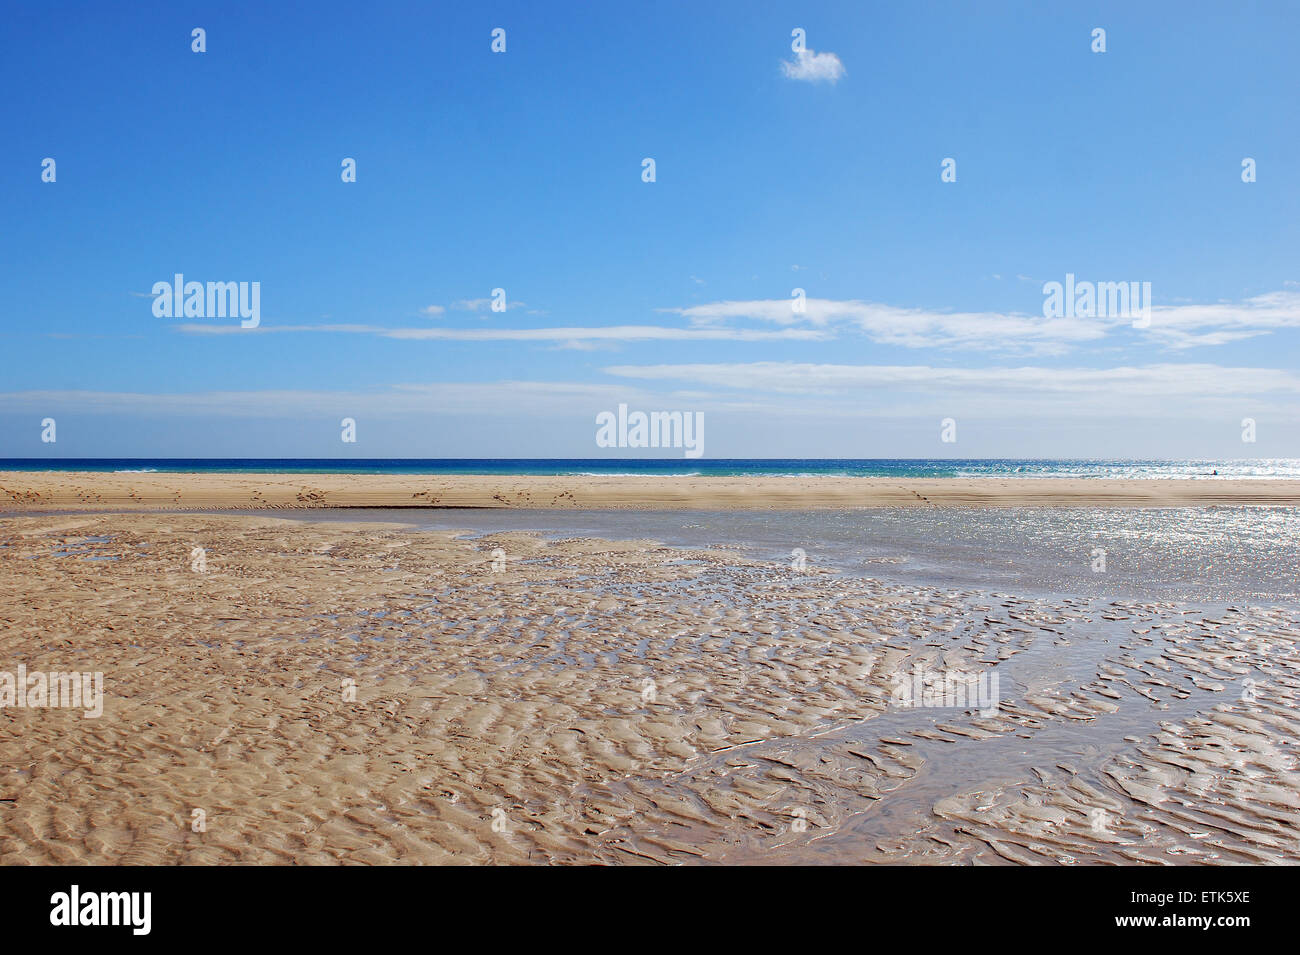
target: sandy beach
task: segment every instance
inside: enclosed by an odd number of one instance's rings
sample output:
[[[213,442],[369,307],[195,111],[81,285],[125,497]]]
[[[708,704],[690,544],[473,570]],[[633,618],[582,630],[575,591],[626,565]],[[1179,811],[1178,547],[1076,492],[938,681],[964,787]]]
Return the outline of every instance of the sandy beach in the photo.
[[[37,472],[0,472],[0,506],[70,508],[155,509],[238,509],[300,507],[467,507],[494,508],[796,509],[889,506],[1178,506],[1227,504],[1300,505],[1300,481],[1278,480],[907,479],[808,477],[650,477],[304,474]]]
[[[734,550],[680,550],[652,542],[495,533],[474,539],[386,524],[171,512],[0,517],[0,690],[4,673],[102,673],[102,713],[39,704],[0,708],[0,863],[804,863],[1180,864],[1300,862],[1300,783],[1295,740],[1300,737],[1300,620],[1293,608],[1245,604],[1204,608],[1151,600],[1052,598],[903,584],[749,559]],[[1001,677],[993,700],[907,692],[955,674]],[[120,479],[141,490],[180,486],[169,476]],[[43,478],[42,491],[80,486],[81,478]]]

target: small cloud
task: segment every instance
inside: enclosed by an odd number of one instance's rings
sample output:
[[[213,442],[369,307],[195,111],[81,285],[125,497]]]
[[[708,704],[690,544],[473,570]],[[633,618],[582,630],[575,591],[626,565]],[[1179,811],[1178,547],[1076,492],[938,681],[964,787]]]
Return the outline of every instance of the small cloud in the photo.
[[[803,271],[806,267],[796,264],[791,266],[791,271]]]
[[[452,303],[451,308],[462,311],[479,312],[486,312],[491,310],[493,300],[489,298],[475,298],[477,299],[459,300]],[[513,300],[507,300],[506,306],[507,310],[527,307],[525,302]]]
[[[422,314],[431,317],[438,317],[445,313],[445,307],[438,305],[430,305],[420,310]]]
[[[827,52],[819,53],[809,50],[797,51],[794,59],[781,62],[782,72],[787,78],[807,82],[825,82],[836,83],[845,73],[843,65],[836,54]]]
[[[573,339],[554,345],[552,350],[594,351],[605,350],[611,350],[615,347],[608,343],[585,341]]]
[[[702,286],[706,284],[704,280],[694,275],[691,275],[690,278],[692,282],[698,285]]]

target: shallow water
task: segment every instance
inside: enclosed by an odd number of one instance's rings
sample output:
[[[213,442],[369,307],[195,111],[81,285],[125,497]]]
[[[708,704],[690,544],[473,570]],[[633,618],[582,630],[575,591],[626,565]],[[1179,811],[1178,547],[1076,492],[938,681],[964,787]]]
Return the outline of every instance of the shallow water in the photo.
[[[832,729],[815,741],[758,745],[737,761],[706,758],[694,775],[759,774],[764,766],[789,767],[870,754],[875,768],[905,748],[908,767],[892,780],[841,764],[837,786],[819,797],[846,815],[800,844],[778,835],[787,862],[948,861],[1222,861],[1252,859],[1252,839],[1266,856],[1278,810],[1255,803],[1256,791],[1205,792],[1260,772],[1243,768],[1224,778],[1215,772],[1223,751],[1238,768],[1258,761],[1294,769],[1294,753],[1269,750],[1267,730],[1232,741],[1220,718],[1258,718],[1242,687],[1271,684],[1283,727],[1293,725],[1289,686],[1295,679],[1276,654],[1240,648],[1260,639],[1295,655],[1300,516],[1294,508],[1213,507],[1149,509],[973,508],[727,513],[499,511],[440,513],[367,512],[366,517],[479,536],[527,529],[554,538],[656,539],[680,547],[736,547],[749,558],[772,562],[776,576],[789,572],[794,556],[843,575],[845,593],[861,578],[945,590],[972,620],[1017,616],[1031,599],[1046,615],[1036,634],[1014,638],[1015,652],[995,666],[1000,679],[998,720],[979,720],[967,709],[892,706],[869,719]],[[1177,734],[1204,732],[1205,746],[1186,749],[1175,735],[1174,762],[1195,767],[1191,775],[1168,776],[1169,727]],[[753,611],[762,604],[720,582],[704,596]],[[853,779],[871,778],[871,804],[854,812]],[[780,601],[766,606],[793,628],[805,613]],[[1121,792],[1148,786],[1160,795],[1150,805],[1128,800]],[[1269,620],[1239,615],[1235,605],[1275,607]],[[942,647],[945,638],[928,631],[911,646]],[[1114,813],[1101,836],[1090,828],[1097,812]],[[1191,634],[1190,669],[1174,649]],[[998,734],[972,743],[963,738],[973,729]],[[961,803],[955,820],[939,809]],[[768,857],[739,851],[733,861]],[[976,629],[964,622],[959,644]],[[730,637],[713,650],[727,652]]]
[[[411,524],[424,529],[462,530],[475,535],[524,530],[555,537],[589,536],[610,539],[652,539],[683,547],[734,546],[753,557],[790,567],[799,548],[810,566],[829,566],[843,573],[938,586],[1000,590],[1023,594],[1152,599],[1198,602],[1256,602],[1300,604],[1300,509],[1289,507],[1117,508],[908,508],[829,511],[718,512],[462,509],[453,512],[398,509],[287,511],[274,515],[312,521],[379,521]],[[1092,569],[1104,551],[1104,571]]]

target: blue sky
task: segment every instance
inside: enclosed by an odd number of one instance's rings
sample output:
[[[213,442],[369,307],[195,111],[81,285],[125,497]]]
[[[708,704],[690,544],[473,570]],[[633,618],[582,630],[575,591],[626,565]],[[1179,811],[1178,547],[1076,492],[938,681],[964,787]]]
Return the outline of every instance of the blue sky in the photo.
[[[595,414],[617,408],[703,412],[708,422],[705,456],[1300,456],[1300,130],[1295,121],[1299,8],[1293,3],[667,3],[643,4],[134,4],[11,4],[0,43],[6,149],[0,152],[0,284],[6,299],[0,386],[0,456],[604,456],[595,445]],[[151,288],[179,272],[188,280],[260,282],[261,322],[155,317]],[[1045,319],[1043,284],[1070,274],[1092,282],[1150,282],[1150,328],[1113,316]],[[340,442],[341,418],[357,419],[357,443]],[[943,417],[957,419],[957,443],[939,442]],[[1241,418],[1257,420],[1257,443],[1241,442]],[[506,312],[483,307],[495,287],[505,289]],[[57,443],[41,442],[42,418],[56,418]],[[356,159],[357,182],[340,181],[343,158]],[[957,182],[941,182],[941,161],[955,158]],[[191,51],[192,28],[205,29],[207,52]],[[1243,158],[1255,159],[1257,182],[1242,182]],[[56,160],[56,182],[41,181],[43,158]],[[793,29],[805,30],[807,53],[791,50]],[[506,30],[506,52],[489,49],[496,27]],[[1106,29],[1106,53],[1091,51],[1096,27]],[[656,181],[642,182],[643,158],[655,159]],[[791,309],[792,289],[805,289],[807,309]]]

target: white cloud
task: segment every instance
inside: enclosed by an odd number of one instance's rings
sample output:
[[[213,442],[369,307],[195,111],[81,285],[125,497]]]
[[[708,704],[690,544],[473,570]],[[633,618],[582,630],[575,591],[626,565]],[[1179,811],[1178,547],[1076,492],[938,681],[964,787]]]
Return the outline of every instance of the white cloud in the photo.
[[[1130,317],[1044,317],[1040,315],[1008,312],[960,312],[895,306],[858,300],[805,299],[803,311],[795,311],[792,299],[730,300],[657,310],[688,319],[689,327],[650,325],[518,328],[389,327],[359,324],[275,325],[269,322],[248,330],[235,323],[191,322],[171,326],[183,333],[201,335],[300,333],[366,334],[402,340],[558,342],[567,348],[580,348],[584,342],[693,341],[779,342],[784,341],[834,341],[846,331],[858,332],[876,344],[916,349],[955,349],[1025,355],[1062,355],[1079,346],[1114,339],[1116,344],[1150,343],[1172,350],[1219,346],[1300,326],[1300,291],[1286,290],[1258,295],[1237,303],[1153,305],[1148,328],[1133,328]],[[743,321],[779,326],[776,331],[742,326]],[[423,313],[434,317],[441,306],[429,306]],[[488,306],[490,299],[461,304]]]
[[[189,334],[214,335],[293,333],[343,333],[366,334],[405,340],[483,341],[555,341],[569,343],[588,341],[685,341],[698,340],[755,341],[824,340],[830,337],[824,332],[813,329],[784,329],[776,331],[729,328],[684,328],[637,325],[582,327],[553,327],[522,329],[479,328],[463,329],[439,328],[389,328],[365,325],[296,325],[286,326],[264,325],[246,330],[235,323],[188,323],[175,326],[178,331]]]
[[[493,300],[489,298],[478,298],[474,299],[458,300],[451,304],[451,308],[462,311],[479,312],[485,312],[490,310]],[[507,299],[506,310],[527,307],[525,302]]]
[[[1217,345],[1270,333],[1280,329],[1300,327],[1300,292],[1278,291],[1251,297],[1239,303],[1192,304],[1156,307],[1152,308],[1150,335],[1162,343],[1176,349],[1207,345]]]
[[[1172,349],[1220,345],[1289,328],[1300,328],[1300,293],[1287,290],[1258,295],[1239,303],[1187,304],[1152,307],[1149,329],[1133,329],[1130,317],[1099,317],[1047,318],[1033,314],[994,312],[951,312],[894,306],[857,300],[806,299],[803,312],[796,312],[791,299],[722,301],[660,311],[684,316],[698,327],[716,327],[739,320],[761,321],[784,326],[810,325],[831,331],[835,326],[855,327],[876,343],[913,348],[956,348],[1058,355],[1079,344],[1098,341],[1122,329]]]
[[[988,312],[942,312],[884,305],[854,300],[842,301],[807,298],[803,313],[796,312],[790,299],[718,302],[688,307],[661,310],[684,316],[697,326],[716,327],[721,323],[738,319],[760,320],[786,326],[804,324],[824,328],[845,324],[857,327],[876,343],[915,348],[938,347],[1017,350],[1044,353],[1060,353],[1067,345],[1105,338],[1109,322],[1105,320],[1071,318],[1047,319],[1033,316]]]
[[[1078,393],[1099,388],[1122,388],[1131,393],[1176,395],[1189,393],[1252,394],[1272,391],[1300,394],[1300,374],[1282,369],[1230,367],[1211,364],[1157,364],[1108,368],[1026,366],[1008,367],[983,367],[911,365],[857,365],[778,362],[616,365],[603,369],[608,374],[630,378],[689,381],[714,386],[815,393],[847,387],[967,387]]]
[[[373,334],[381,334],[386,330],[376,326],[353,324],[293,325],[260,325],[254,328],[245,329],[237,324],[211,322],[213,323],[185,323],[173,326],[177,331],[188,334],[205,335],[293,333],[308,333],[312,332],[327,333]]]
[[[799,81],[836,83],[845,73],[843,65],[836,54],[827,52],[818,53],[811,50],[797,51],[793,60],[780,62],[782,72],[788,78]]]
[[[1208,364],[1157,364],[1108,368],[1023,366],[1013,367],[970,367],[858,365],[778,362],[606,366],[606,374],[645,381],[682,382],[691,387],[720,388],[762,395],[783,395],[786,410],[817,408],[823,413],[893,416],[943,410],[971,415],[1006,415],[1028,420],[1049,413],[1069,416],[1118,415],[1185,416],[1199,414],[1261,413],[1279,408],[1300,411],[1300,374],[1282,369],[1231,367]],[[806,403],[791,399],[794,395],[818,400]]]
[[[337,410],[355,415],[451,415],[488,414],[518,417],[545,414],[586,416],[593,406],[614,407],[620,401],[650,402],[653,398],[639,388],[622,383],[608,384],[532,381],[403,383],[369,391],[285,390],[218,391],[158,394],[102,391],[36,391],[0,393],[0,410],[50,409],[50,413],[151,415],[156,416],[221,416],[276,419],[298,416],[314,419]]]
[[[556,341],[573,342],[597,340],[602,341],[679,341],[704,340],[749,341],[822,340],[828,337],[825,333],[810,329],[786,329],[775,331],[729,328],[680,328],[660,326],[626,325],[593,327],[556,327],[525,329],[388,329],[382,333],[388,337],[402,339],[430,339],[472,341]]]
[[[571,423],[622,401],[647,407],[679,406],[684,400],[703,412],[851,419],[966,418],[1002,419],[1019,431],[1034,421],[1067,420],[1130,422],[1137,418],[1186,421],[1235,437],[1242,415],[1294,420],[1300,413],[1300,374],[1288,370],[1195,364],[1159,364],[1110,368],[1015,366],[988,368],[757,362],[606,367],[610,382],[520,381],[409,383],[364,390],[266,390],[155,394],[102,391],[35,391],[0,393],[0,412],[200,416],[273,419],[341,414],[384,416],[496,415],[513,418],[547,416]]]
[[[442,306],[434,304],[421,309],[421,314],[431,317],[438,317],[445,313],[445,308]]]

